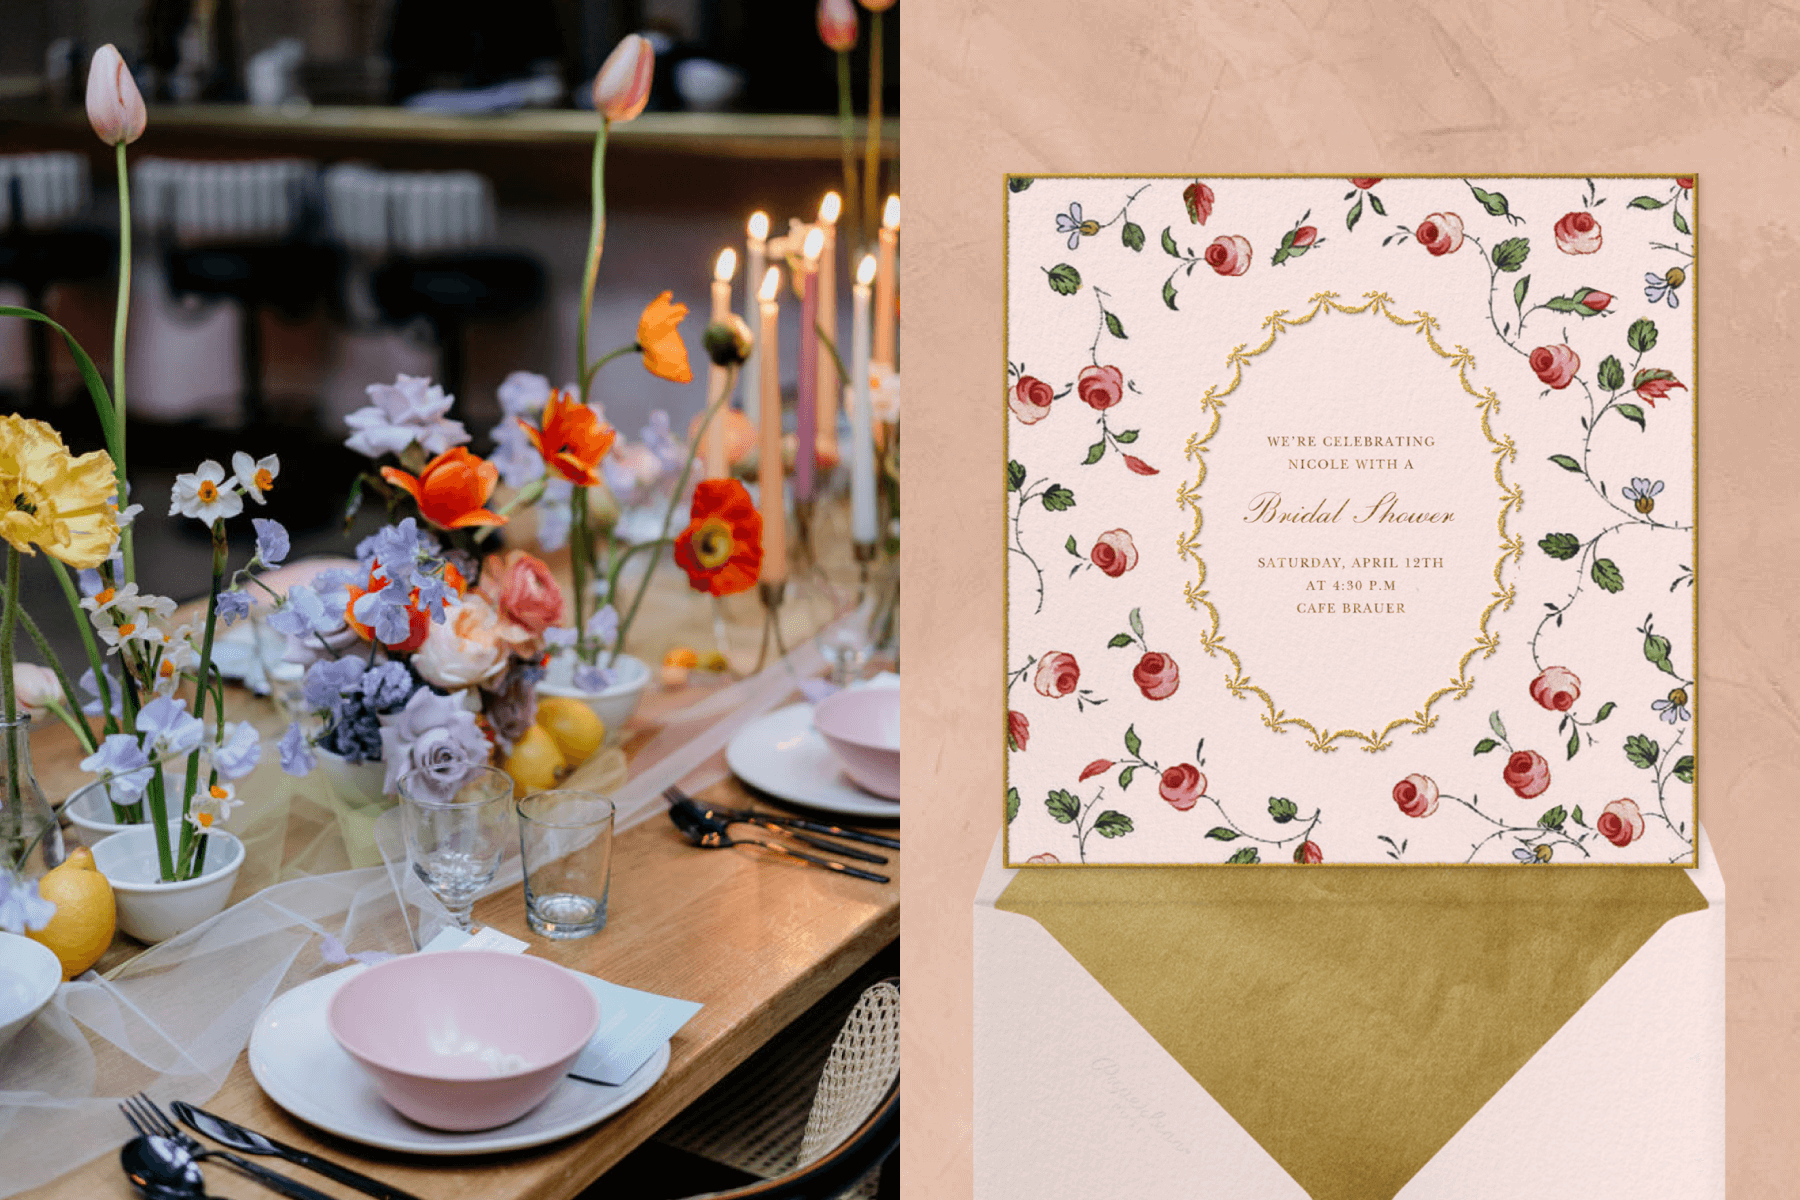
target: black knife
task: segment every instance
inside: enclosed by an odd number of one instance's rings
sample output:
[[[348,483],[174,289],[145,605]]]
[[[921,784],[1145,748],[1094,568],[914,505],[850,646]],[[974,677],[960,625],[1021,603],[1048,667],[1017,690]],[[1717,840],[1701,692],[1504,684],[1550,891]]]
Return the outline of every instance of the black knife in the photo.
[[[191,1129],[241,1153],[273,1155],[381,1200],[420,1200],[412,1194],[236,1124],[183,1101],[174,1101],[171,1106],[177,1118]]]

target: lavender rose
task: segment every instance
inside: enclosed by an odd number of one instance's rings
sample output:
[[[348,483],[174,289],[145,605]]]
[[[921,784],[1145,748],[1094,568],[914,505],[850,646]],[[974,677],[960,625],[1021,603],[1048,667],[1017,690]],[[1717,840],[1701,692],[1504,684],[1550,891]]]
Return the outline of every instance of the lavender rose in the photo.
[[[386,764],[384,790],[394,794],[401,778],[416,771],[415,784],[426,798],[448,801],[455,793],[472,768],[487,765],[492,750],[475,717],[458,698],[421,687],[400,712],[383,720],[381,734],[383,757]]]

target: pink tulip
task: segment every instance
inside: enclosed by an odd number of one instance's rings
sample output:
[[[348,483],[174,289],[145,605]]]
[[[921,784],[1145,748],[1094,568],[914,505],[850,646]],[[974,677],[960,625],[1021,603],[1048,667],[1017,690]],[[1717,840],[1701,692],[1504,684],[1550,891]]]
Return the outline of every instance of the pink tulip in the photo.
[[[87,81],[86,108],[91,125],[101,140],[109,145],[129,144],[142,135],[147,125],[146,107],[142,96],[128,67],[115,47],[109,43],[99,48],[93,56]]]
[[[858,35],[858,18],[853,0],[820,0],[816,16],[817,27],[822,40],[829,49],[839,52],[847,52],[855,46]]]
[[[636,33],[623,38],[605,61],[596,77],[593,87],[594,107],[612,122],[630,121],[642,112],[648,100],[654,71],[654,49],[646,38]]]

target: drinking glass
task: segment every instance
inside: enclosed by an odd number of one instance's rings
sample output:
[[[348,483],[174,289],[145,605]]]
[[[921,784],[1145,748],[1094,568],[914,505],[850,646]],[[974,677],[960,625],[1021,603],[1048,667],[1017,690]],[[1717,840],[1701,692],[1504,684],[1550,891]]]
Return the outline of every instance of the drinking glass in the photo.
[[[606,925],[615,809],[612,801],[599,793],[570,789],[536,792],[517,803],[528,926],[536,933],[554,939],[580,938],[599,932]]]
[[[446,787],[441,776],[427,769],[404,775],[398,783],[408,858],[414,872],[445,905],[457,929],[469,932],[473,927],[470,913],[475,897],[496,875],[513,830],[513,781],[505,772],[491,767],[472,768],[455,786]]]

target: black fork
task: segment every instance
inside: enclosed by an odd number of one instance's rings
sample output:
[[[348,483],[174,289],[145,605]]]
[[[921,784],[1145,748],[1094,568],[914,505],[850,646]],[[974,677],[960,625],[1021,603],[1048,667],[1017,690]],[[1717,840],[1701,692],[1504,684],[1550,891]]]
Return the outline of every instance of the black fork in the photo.
[[[326,1194],[263,1167],[230,1152],[207,1147],[180,1129],[143,1091],[121,1102],[120,1107],[127,1120],[140,1135],[160,1137],[172,1141],[186,1149],[195,1160],[216,1159],[225,1162],[274,1191],[293,1200],[332,1200]]]

